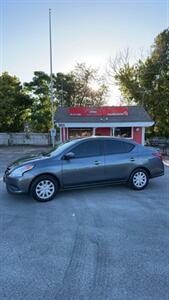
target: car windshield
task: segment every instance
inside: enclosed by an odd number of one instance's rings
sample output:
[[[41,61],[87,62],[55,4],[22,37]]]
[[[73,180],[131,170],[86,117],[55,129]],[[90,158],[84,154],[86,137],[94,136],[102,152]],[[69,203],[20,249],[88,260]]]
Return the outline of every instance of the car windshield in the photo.
[[[53,149],[53,148],[49,151],[45,153],[43,153],[43,156],[50,156],[48,157],[59,155],[65,150],[71,146],[75,143],[75,140],[71,140],[73,141],[67,141],[58,145]]]

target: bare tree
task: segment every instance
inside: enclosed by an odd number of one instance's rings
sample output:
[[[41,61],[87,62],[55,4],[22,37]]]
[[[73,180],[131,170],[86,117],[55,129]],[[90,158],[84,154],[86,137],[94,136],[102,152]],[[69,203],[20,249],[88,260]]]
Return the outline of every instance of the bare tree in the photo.
[[[116,75],[118,75],[120,70],[126,65],[129,65],[131,54],[130,55],[131,51],[129,48],[126,48],[122,50],[115,56],[115,58],[110,57],[108,63],[107,67],[107,71],[108,77],[112,78],[111,79]]]
[[[129,64],[131,56],[131,50],[128,48],[124,48],[126,49],[122,49],[115,57],[110,57],[105,68],[105,75],[106,85],[108,86],[109,94],[112,94],[113,96],[114,87],[117,86],[118,86],[118,81],[117,83],[116,76],[118,76],[120,74],[120,70],[124,68],[127,64],[129,67]],[[120,105],[124,105],[125,99],[124,100],[121,94],[119,101],[120,101]],[[120,90],[119,91],[120,93]]]

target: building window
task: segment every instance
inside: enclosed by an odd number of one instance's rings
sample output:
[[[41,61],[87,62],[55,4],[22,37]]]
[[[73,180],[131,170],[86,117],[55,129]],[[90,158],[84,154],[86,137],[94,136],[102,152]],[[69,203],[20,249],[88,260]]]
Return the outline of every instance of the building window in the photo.
[[[69,128],[69,139],[73,139],[81,137],[92,136],[93,133],[93,129],[91,128]]]
[[[114,129],[114,136],[117,137],[132,138],[132,128],[130,127],[117,127],[115,128]]]

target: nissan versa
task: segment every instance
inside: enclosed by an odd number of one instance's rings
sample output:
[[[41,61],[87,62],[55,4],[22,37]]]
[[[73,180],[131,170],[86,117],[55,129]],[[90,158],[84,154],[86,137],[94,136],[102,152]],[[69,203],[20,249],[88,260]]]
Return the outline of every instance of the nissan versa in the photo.
[[[121,183],[128,183],[130,187],[136,190],[143,190],[147,185],[150,178],[156,177],[164,175],[164,167],[160,153],[156,149],[145,147],[130,140],[108,137],[88,137],[86,138],[73,140],[60,145],[55,149],[45,154],[40,154],[36,156],[21,159],[9,165],[5,171],[4,178],[8,192],[17,194],[22,193],[30,193],[34,199],[42,202],[52,200],[59,190],[89,186],[116,182]]]

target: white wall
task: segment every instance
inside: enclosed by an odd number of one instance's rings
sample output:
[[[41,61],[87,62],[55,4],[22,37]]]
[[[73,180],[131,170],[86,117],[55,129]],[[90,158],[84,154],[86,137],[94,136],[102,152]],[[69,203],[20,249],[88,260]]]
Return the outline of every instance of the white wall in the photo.
[[[28,135],[24,133],[0,133],[0,145],[38,145],[49,145],[50,143],[50,137],[48,133],[32,133]]]

